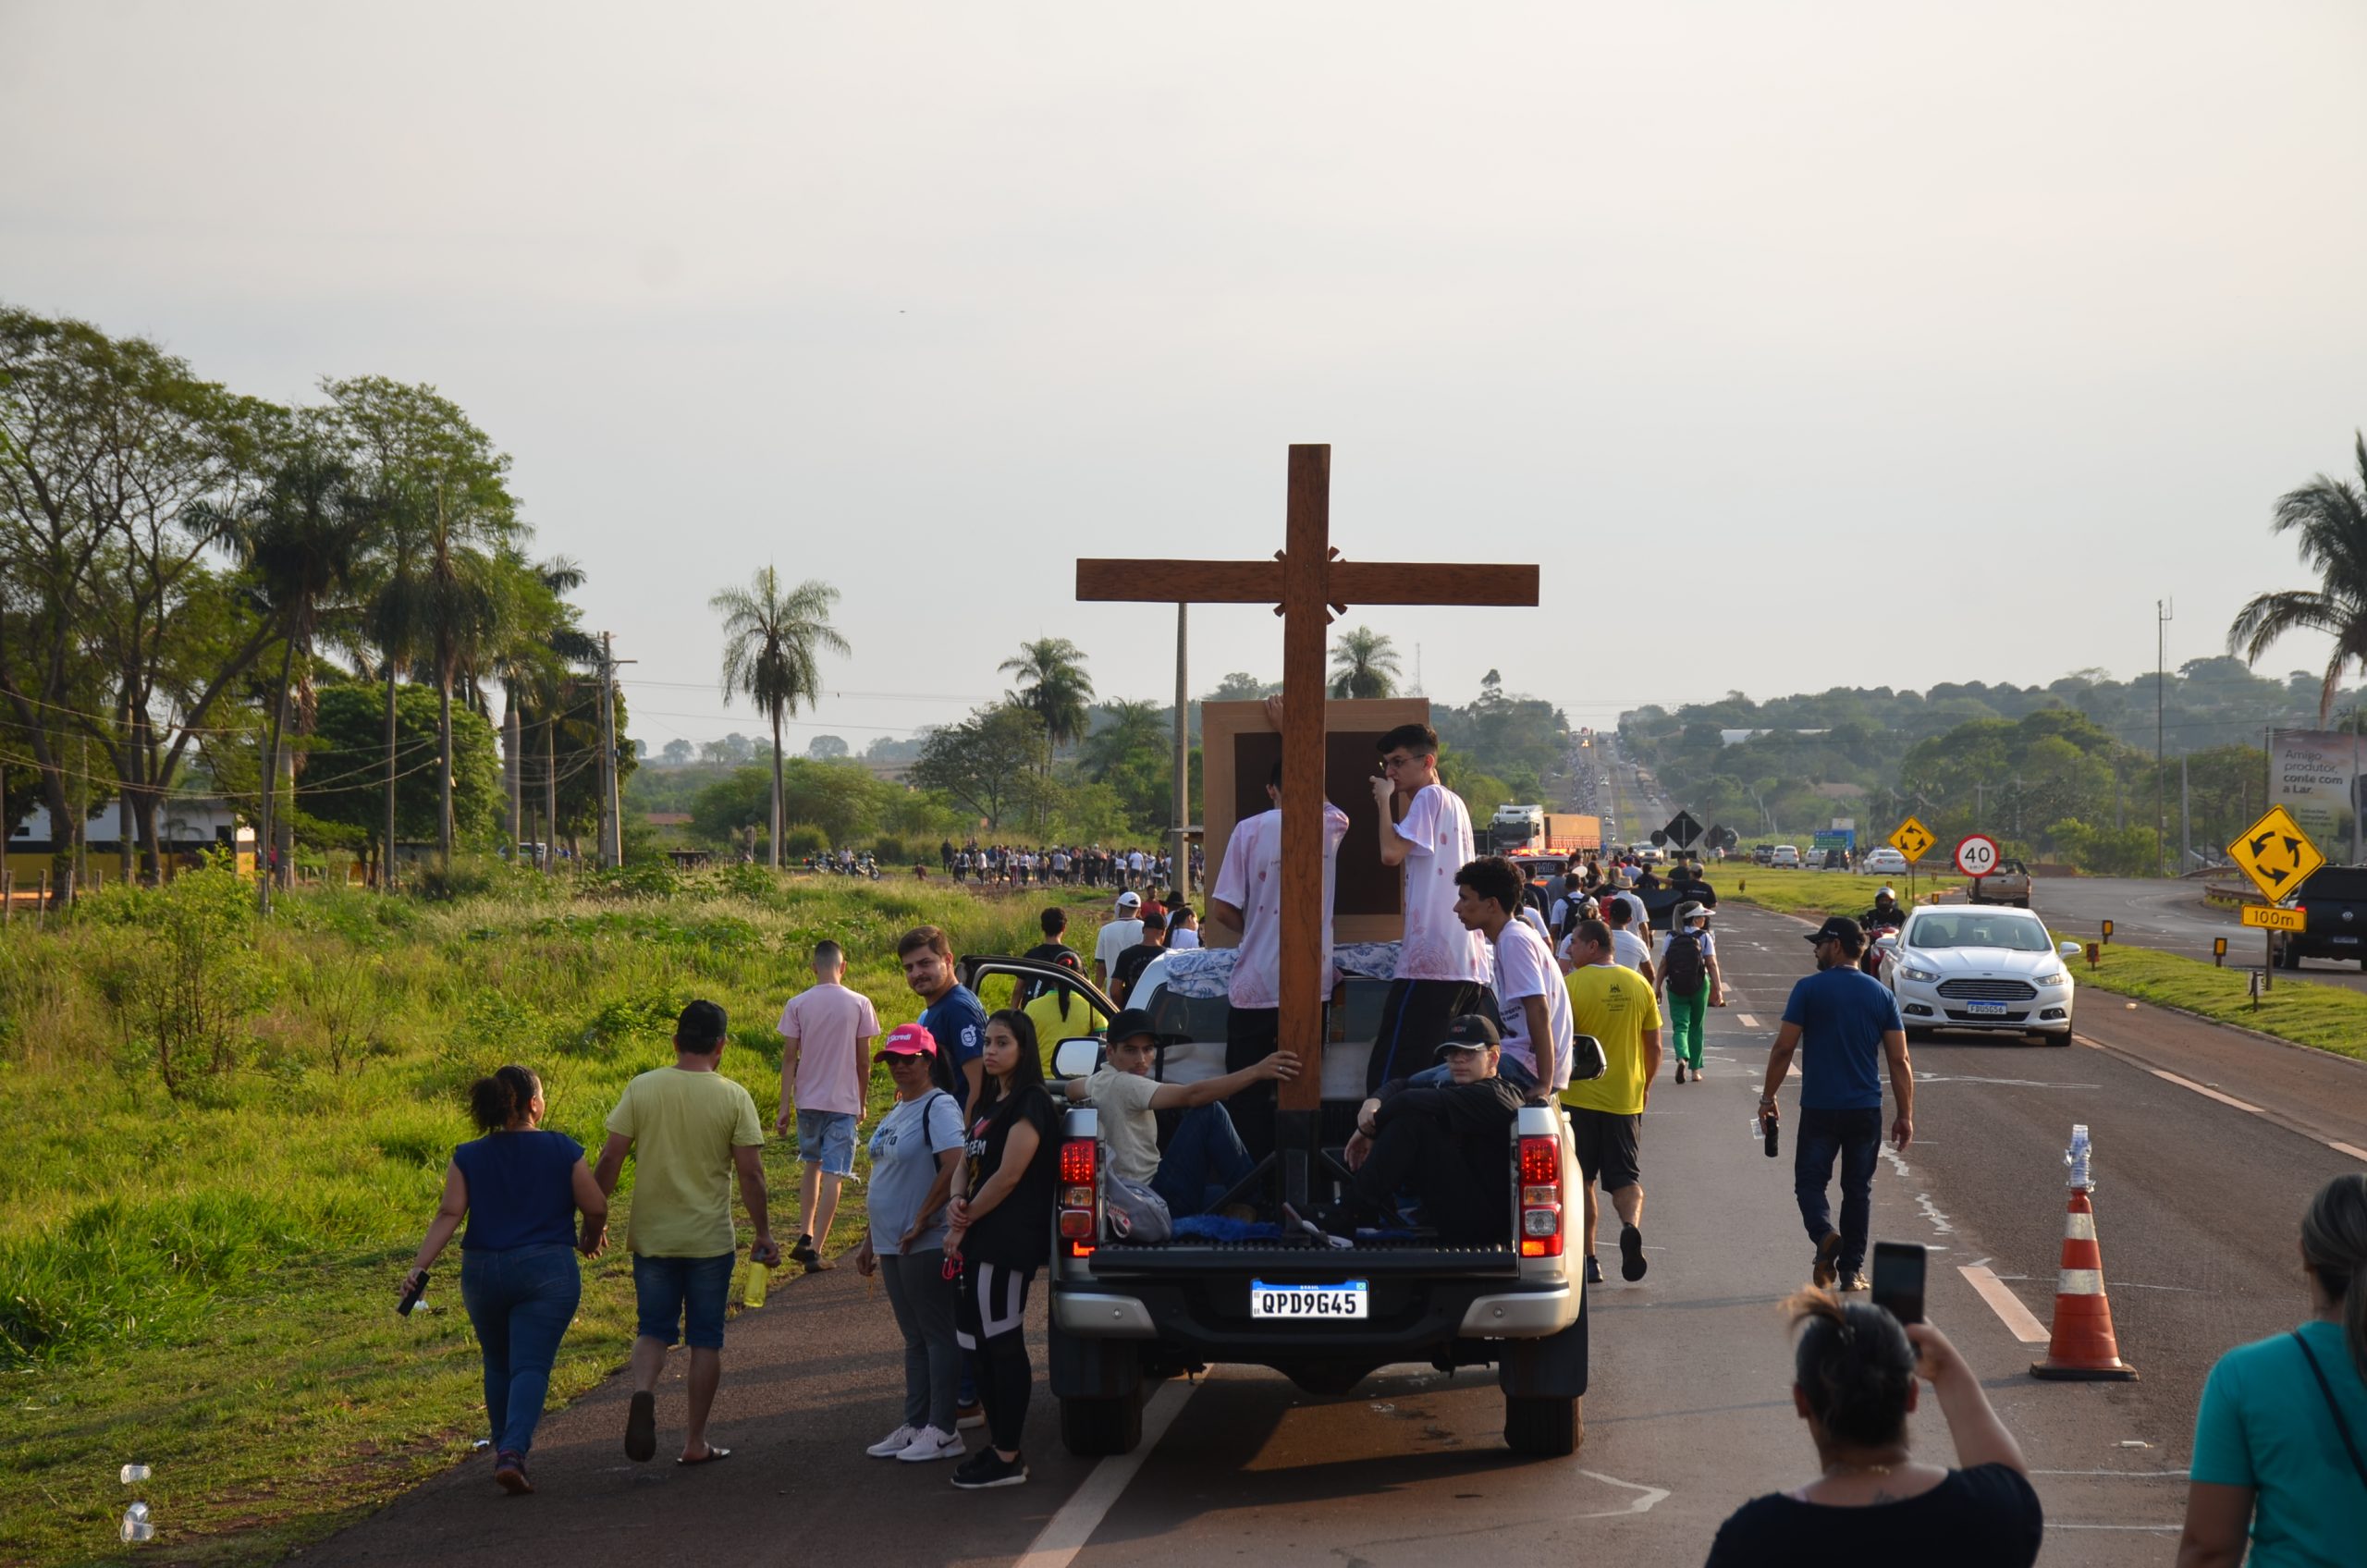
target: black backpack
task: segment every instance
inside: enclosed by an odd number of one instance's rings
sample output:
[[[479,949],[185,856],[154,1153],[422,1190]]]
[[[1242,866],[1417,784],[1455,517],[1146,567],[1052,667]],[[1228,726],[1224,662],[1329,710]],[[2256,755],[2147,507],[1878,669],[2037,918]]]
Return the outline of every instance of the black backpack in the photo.
[[[1662,971],[1668,990],[1675,995],[1690,996],[1703,989],[1707,981],[1706,963],[1699,934],[1687,929],[1681,929],[1672,934],[1663,957]]]

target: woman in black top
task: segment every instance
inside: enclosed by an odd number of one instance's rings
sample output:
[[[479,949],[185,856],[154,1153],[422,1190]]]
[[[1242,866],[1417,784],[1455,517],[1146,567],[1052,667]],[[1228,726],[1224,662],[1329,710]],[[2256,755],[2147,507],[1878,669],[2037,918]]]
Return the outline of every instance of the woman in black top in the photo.
[[[1841,1305],[1830,1292],[1808,1290],[1785,1304],[1795,1324],[1806,1323],[1797,1354],[1793,1400],[1816,1445],[1822,1474],[1800,1488],[1748,1501],[1725,1521],[1712,1545],[1708,1568],[1766,1568],[1876,1560],[1870,1554],[1910,1552],[1919,1568],[2027,1568],[2038,1557],[2043,1515],[2017,1444],[1995,1415],[1973,1373],[1946,1339],[1927,1324],[1902,1327],[1887,1310],[1866,1304]],[[1906,1417],[1917,1406],[1917,1375],[1932,1384],[1956,1450],[1957,1469],[1919,1462],[1907,1451]]]
[[[979,1102],[971,1109],[963,1194],[950,1205],[945,1252],[962,1263],[962,1287],[957,1305],[957,1341],[973,1356],[989,1429],[989,1444],[957,1469],[952,1484],[967,1490],[1023,1484],[1028,1476],[1019,1447],[1033,1380],[1023,1321],[1033,1274],[1049,1260],[1059,1131],[1058,1114],[1047,1091],[1033,1023],[1021,1011],[1004,1009],[988,1018],[982,1057],[985,1079]]]

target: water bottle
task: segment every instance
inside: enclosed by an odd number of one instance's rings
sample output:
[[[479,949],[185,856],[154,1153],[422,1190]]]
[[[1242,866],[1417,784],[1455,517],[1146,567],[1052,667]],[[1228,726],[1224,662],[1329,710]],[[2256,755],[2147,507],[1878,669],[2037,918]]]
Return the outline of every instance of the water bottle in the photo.
[[[142,1464],[126,1464],[120,1467],[119,1476],[121,1484],[129,1485],[147,1480],[152,1476],[150,1467]]]
[[[144,1502],[134,1501],[128,1507],[120,1525],[120,1538],[127,1543],[151,1540],[154,1536],[154,1528],[151,1521],[148,1507]]]
[[[1754,1121],[1754,1131],[1763,1135],[1764,1152],[1770,1158],[1778,1157],[1780,1120],[1776,1112],[1770,1110],[1760,1114]]]

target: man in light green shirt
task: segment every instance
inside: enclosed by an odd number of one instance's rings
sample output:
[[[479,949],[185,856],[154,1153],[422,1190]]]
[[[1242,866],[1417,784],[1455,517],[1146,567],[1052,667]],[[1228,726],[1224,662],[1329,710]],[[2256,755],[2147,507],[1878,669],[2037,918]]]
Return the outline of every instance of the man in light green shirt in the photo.
[[[607,1121],[607,1138],[595,1177],[603,1194],[613,1193],[629,1152],[634,1158],[636,1180],[627,1236],[634,1265],[638,1325],[631,1363],[635,1384],[624,1442],[629,1458],[646,1463],[656,1447],[655,1388],[678,1333],[690,1347],[689,1415],[681,1464],[705,1464],[728,1457],[730,1451],[706,1442],[705,1426],[719,1382],[724,1316],[737,1248],[729,1199],[734,1170],[754,1233],[751,1264],[777,1265],[779,1252],[770,1237],[761,1160],[764,1133],[749,1091],[717,1071],[729,1029],[722,1007],[702,1000],[689,1003],[677,1021],[674,1065],[641,1074],[631,1082]]]

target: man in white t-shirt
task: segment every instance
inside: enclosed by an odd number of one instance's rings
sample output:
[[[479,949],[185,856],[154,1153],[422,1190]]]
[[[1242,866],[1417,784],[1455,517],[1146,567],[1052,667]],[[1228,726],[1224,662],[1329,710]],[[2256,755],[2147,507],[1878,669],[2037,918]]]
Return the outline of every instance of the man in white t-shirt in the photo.
[[[1274,763],[1266,790],[1274,806],[1234,826],[1208,902],[1209,919],[1241,933],[1228,990],[1227,1070],[1236,1072],[1274,1053],[1279,1040],[1280,986],[1279,972],[1282,829],[1280,763]],[[1327,800],[1324,806],[1324,869],[1321,951],[1324,995],[1328,998],[1336,979],[1332,967],[1332,914],[1338,851],[1349,827],[1346,814]],[[1272,1148],[1276,1093],[1262,1086],[1234,1102],[1232,1114],[1245,1142],[1260,1158]]]
[[[1635,928],[1637,924],[1628,902],[1615,897],[1601,903],[1601,913],[1610,926],[1612,937],[1612,962],[1635,971],[1650,982],[1656,982],[1656,973],[1647,941]]]
[[[1143,924],[1136,916],[1141,901],[1137,893],[1129,890],[1120,893],[1115,903],[1116,916],[1101,927],[1096,940],[1094,962],[1094,976],[1096,983],[1106,990],[1118,958],[1125,951],[1142,941]]]
[[[1429,1064],[1453,1017],[1480,1010],[1479,991],[1490,969],[1486,941],[1456,919],[1454,875],[1474,858],[1474,839],[1466,803],[1438,781],[1436,733],[1426,725],[1407,724],[1387,732],[1377,743],[1382,772],[1371,781],[1379,814],[1380,851],[1384,864],[1403,868],[1404,934],[1400,954],[1367,1068],[1367,1091]]]
[[[1501,1050],[1499,1074],[1527,1099],[1537,1097],[1540,1084],[1557,1093],[1570,1082],[1574,1035],[1565,984],[1549,945],[1527,921],[1511,913],[1521,901],[1520,875],[1508,860],[1490,856],[1472,861],[1455,873],[1458,920],[1491,943],[1493,988],[1497,997]]]
[[[1105,1175],[1125,1185],[1116,1187],[1117,1206],[1130,1209],[1147,1189],[1172,1219],[1203,1214],[1249,1173],[1255,1163],[1221,1102],[1246,1090],[1296,1076],[1301,1060],[1291,1052],[1274,1052],[1243,1070],[1187,1084],[1160,1083],[1151,1075],[1158,1050],[1150,1015],[1142,1010],[1129,1008],[1111,1019],[1103,1065],[1086,1078],[1068,1080],[1061,1089],[1069,1102],[1091,1101],[1098,1113],[1098,1138],[1107,1154]],[[1161,1157],[1155,1112],[1171,1109],[1184,1110]]]

